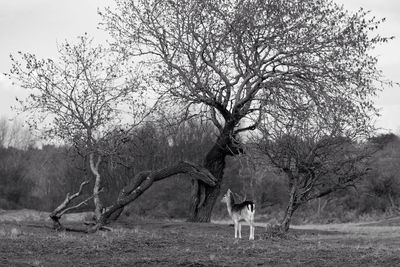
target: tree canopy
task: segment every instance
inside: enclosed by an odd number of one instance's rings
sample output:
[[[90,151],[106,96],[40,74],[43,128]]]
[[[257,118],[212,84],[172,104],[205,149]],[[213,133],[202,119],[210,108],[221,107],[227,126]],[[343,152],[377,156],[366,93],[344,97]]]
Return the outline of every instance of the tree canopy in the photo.
[[[348,102],[347,111],[353,114],[374,110],[370,98],[377,90],[375,81],[381,79],[381,73],[376,67],[376,58],[370,54],[377,44],[387,41],[388,39],[372,33],[382,21],[370,17],[368,12],[361,10],[352,14],[331,1],[282,1],[278,0],[262,1],[236,1],[232,0],[218,1],[203,1],[117,0],[117,10],[110,9],[102,13],[105,27],[115,39],[114,48],[129,56],[141,56],[143,60],[153,64],[154,68],[153,76],[157,82],[157,91],[174,101],[178,101],[188,106],[201,103],[207,107],[207,115],[221,131],[226,124],[234,124],[236,132],[252,129],[257,125],[240,126],[241,119],[246,117],[258,121],[259,113],[274,113],[273,107],[289,109],[314,103],[322,109],[328,109],[337,102]]]
[[[99,45],[95,46],[90,38],[86,35],[78,38],[78,42],[72,43],[67,41],[59,46],[59,59],[40,59],[35,54],[19,52],[17,56],[10,55],[13,65],[9,75],[18,84],[29,91],[29,97],[20,101],[19,109],[30,117],[29,121],[32,127],[44,130],[43,136],[47,138],[58,138],[63,141],[77,145],[88,150],[88,145],[97,142],[116,125],[121,123],[123,112],[128,112],[124,109],[132,108],[135,100],[134,94],[138,92],[137,80],[124,67],[114,54],[104,47]]]

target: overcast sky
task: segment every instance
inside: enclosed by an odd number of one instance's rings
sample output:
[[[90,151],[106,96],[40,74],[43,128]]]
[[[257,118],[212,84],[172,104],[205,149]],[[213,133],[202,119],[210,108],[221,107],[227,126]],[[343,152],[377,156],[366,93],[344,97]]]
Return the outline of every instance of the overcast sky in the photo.
[[[65,39],[72,40],[77,36],[86,33],[94,37],[96,41],[104,41],[107,37],[106,33],[97,29],[100,18],[97,14],[97,8],[113,5],[112,0],[0,0],[0,114],[11,118],[16,115],[9,107],[15,104],[15,96],[23,96],[23,90],[14,86],[1,74],[10,70],[9,54],[19,51],[35,53],[40,57],[51,58],[56,57],[57,43],[62,43]],[[387,78],[394,81],[400,82],[400,0],[336,0],[350,10],[355,10],[361,7],[371,11],[378,17],[385,17],[387,20],[380,30],[381,35],[396,36],[395,40],[377,49],[375,54],[379,56],[379,66],[384,72]],[[400,134],[400,88],[396,86],[391,88],[387,88],[379,94],[376,103],[381,110],[382,115],[377,122],[378,126]]]

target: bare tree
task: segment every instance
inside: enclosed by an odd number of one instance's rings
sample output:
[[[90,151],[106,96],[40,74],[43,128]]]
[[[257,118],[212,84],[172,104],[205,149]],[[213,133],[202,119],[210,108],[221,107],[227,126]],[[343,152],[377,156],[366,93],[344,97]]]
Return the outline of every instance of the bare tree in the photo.
[[[374,80],[379,80],[381,74],[376,68],[376,58],[369,53],[379,43],[389,40],[372,34],[381,22],[371,17],[363,10],[352,14],[330,1],[297,1],[225,0],[221,1],[201,0],[116,0],[117,9],[107,9],[102,13],[105,28],[115,39],[114,48],[127,57],[136,56],[153,68],[147,72],[153,79],[153,86],[166,103],[180,104],[185,116],[203,115],[211,121],[219,132],[214,145],[204,157],[204,166],[219,180],[214,188],[201,183],[193,185],[190,221],[209,222],[213,207],[219,194],[225,166],[225,158],[242,152],[239,135],[243,132],[257,128],[263,114],[274,114],[274,106],[286,106],[296,102],[303,103],[304,97],[322,109],[327,109],[326,103],[334,104],[347,96],[353,100],[355,109],[361,105],[371,106],[368,97],[376,92]]]
[[[130,71],[125,71],[121,62],[113,53],[101,46],[94,46],[91,39],[86,36],[79,37],[76,44],[65,42],[59,46],[59,57],[57,61],[50,59],[39,59],[33,54],[20,52],[17,57],[11,56],[12,68],[8,75],[21,86],[29,91],[29,96],[20,102],[21,111],[25,112],[29,117],[30,126],[43,131],[43,136],[51,140],[55,139],[65,143],[74,145],[87,163],[86,169],[94,176],[93,198],[95,205],[96,219],[100,218],[103,206],[100,194],[102,190],[102,183],[99,168],[103,157],[113,155],[118,147],[115,143],[108,145],[107,138],[117,125],[121,125],[125,109],[133,108],[132,114],[140,114],[135,95],[138,91],[137,82]],[[59,211],[65,210],[72,199],[80,195],[84,186],[88,184],[89,177],[86,177],[82,183],[78,192],[66,198],[65,205]],[[86,203],[89,199],[82,201]]]
[[[331,107],[328,112],[323,112],[315,105],[310,105],[303,109],[293,107],[293,109],[281,109],[276,117],[266,116],[260,129],[261,135],[256,137],[256,143],[262,154],[267,156],[268,162],[284,173],[287,178],[289,200],[287,206],[284,217],[281,222],[280,227],[281,231],[288,232],[292,216],[299,207],[311,200],[320,198],[335,192],[355,185],[357,181],[366,175],[369,170],[371,157],[377,151],[378,147],[367,142],[368,137],[374,134],[373,117],[369,117],[367,113],[349,113],[348,109],[352,105],[348,102],[343,102]]]

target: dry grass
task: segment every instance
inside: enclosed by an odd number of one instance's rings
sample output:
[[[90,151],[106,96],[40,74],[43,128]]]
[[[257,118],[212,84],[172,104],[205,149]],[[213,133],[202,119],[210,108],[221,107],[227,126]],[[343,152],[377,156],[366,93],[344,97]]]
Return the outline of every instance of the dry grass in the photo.
[[[242,228],[244,240],[233,239],[233,227],[222,224],[198,224],[172,221],[166,222],[142,220],[132,222],[127,221],[112,225],[113,232],[100,232],[90,235],[75,233],[58,232],[42,227],[38,224],[9,222],[0,224],[0,266],[400,266],[400,226],[389,226],[350,224],[324,225],[305,225],[291,230],[291,234],[294,238],[287,239],[265,238],[265,227],[257,227],[254,241],[247,240],[249,232],[247,225]]]

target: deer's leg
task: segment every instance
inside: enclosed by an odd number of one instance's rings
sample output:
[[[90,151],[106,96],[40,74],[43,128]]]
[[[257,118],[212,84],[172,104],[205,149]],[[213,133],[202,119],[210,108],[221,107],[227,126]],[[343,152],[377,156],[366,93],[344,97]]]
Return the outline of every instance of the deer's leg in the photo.
[[[255,230],[254,221],[254,216],[251,216],[250,221],[250,235],[249,239],[252,240],[254,240],[254,234]]]
[[[238,226],[238,221],[234,220],[235,235],[235,240],[237,238]]]
[[[242,238],[241,233],[241,224],[242,223],[238,222],[238,228],[239,234],[239,238]]]
[[[253,240],[254,238],[254,229],[253,220],[251,216],[250,217],[246,219],[246,221],[249,225],[249,240]]]

